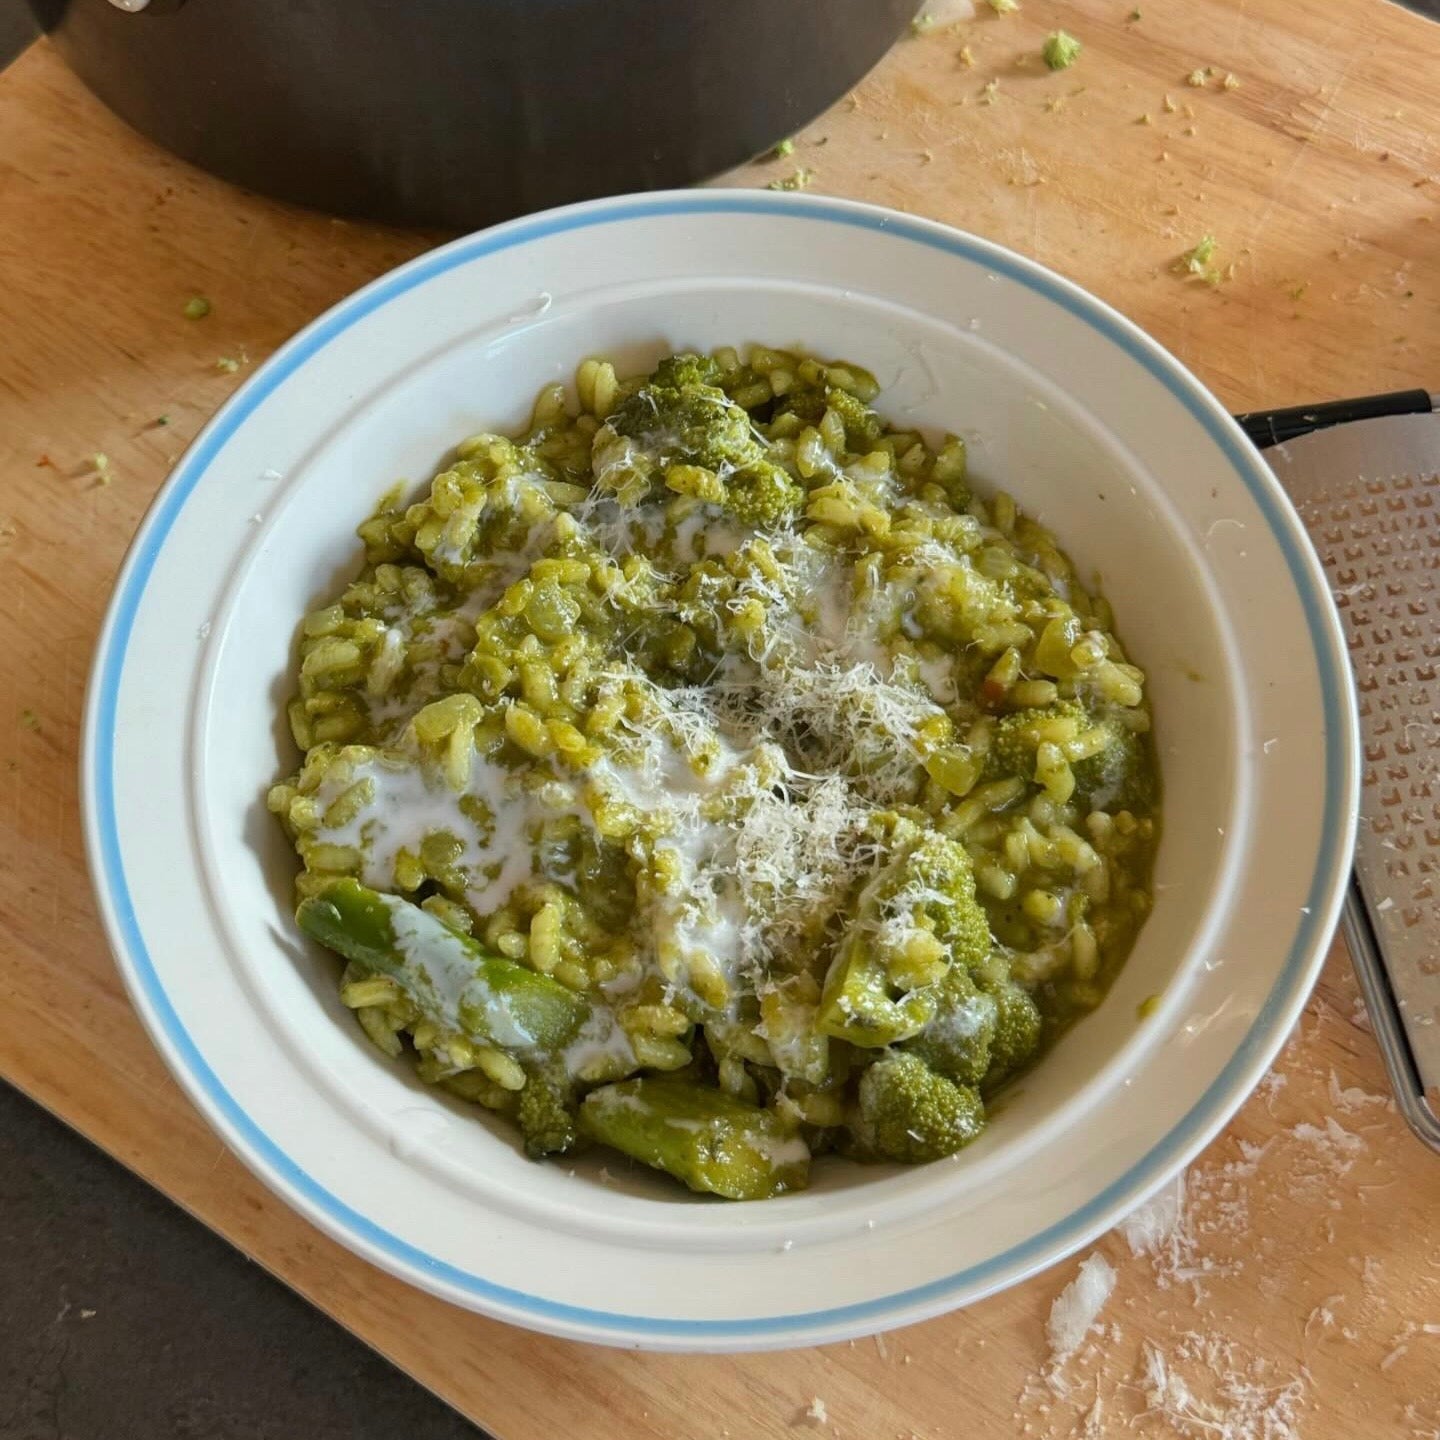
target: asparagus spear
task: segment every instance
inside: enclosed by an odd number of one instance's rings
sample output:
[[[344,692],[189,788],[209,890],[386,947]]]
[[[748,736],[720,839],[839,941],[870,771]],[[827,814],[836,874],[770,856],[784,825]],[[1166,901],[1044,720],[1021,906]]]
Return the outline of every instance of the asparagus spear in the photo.
[[[786,1129],[775,1115],[712,1089],[669,1078],[639,1078],[604,1086],[587,1094],[580,1111],[581,1132],[681,1181],[691,1189],[738,1200],[764,1199],[807,1185],[810,1154],[803,1140]]]
[[[430,1021],[475,1042],[519,1051],[558,1050],[574,1037],[589,1014],[588,1002],[552,979],[486,950],[471,938],[451,929],[426,911],[398,897],[374,891],[351,879],[344,879],[299,904],[297,922],[306,934],[367,970],[391,977]]]

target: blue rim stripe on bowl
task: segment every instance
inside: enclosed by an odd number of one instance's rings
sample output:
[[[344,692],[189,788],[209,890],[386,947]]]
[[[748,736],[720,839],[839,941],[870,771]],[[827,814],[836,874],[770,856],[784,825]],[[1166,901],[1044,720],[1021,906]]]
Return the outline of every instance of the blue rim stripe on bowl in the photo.
[[[421,1269],[454,1288],[538,1321],[635,1336],[762,1340],[820,1326],[886,1318],[1025,1266],[1057,1243],[1070,1249],[1084,1242],[1100,1215],[1127,1194],[1142,1194],[1163,1170],[1212,1126],[1233,1084],[1254,1061],[1278,1015],[1288,1004],[1334,917],[1326,896],[1333,875],[1343,869],[1349,831],[1344,736],[1354,731],[1347,679],[1336,659],[1328,596],[1316,584],[1313,563],[1259,461],[1235,425],[1169,373],[1163,350],[1127,322],[1053,276],[961,232],[849,203],[720,192],[626,198],[543,215],[460,240],[419,258],[342,302],[280,350],[222,410],[168,482],[146,522],[111,610],[110,631],[97,665],[98,699],[92,701],[88,762],[96,807],[98,879],[108,893],[133,972],[164,1034],[182,1058],[196,1084],[263,1165],[343,1231],[406,1266]],[[1302,600],[1323,690],[1326,749],[1322,842],[1304,909],[1279,979],[1229,1062],[1193,1108],[1127,1172],[1063,1220],[998,1256],[947,1277],[883,1297],[824,1310],[750,1319],[688,1320],[611,1313],[560,1303],[497,1284],[432,1257],[359,1214],[313,1179],[253,1122],[208,1065],[179,1019],[157,975],[138,924],[121,857],[114,789],[117,706],[120,681],[135,617],[159,551],[187,500],[236,430],[294,371],[355,323],[415,287],[480,257],[554,234],[640,218],[693,214],[769,215],[833,223],[900,237],[1002,273],[1088,324],[1166,386],[1223,452],[1271,527]]]

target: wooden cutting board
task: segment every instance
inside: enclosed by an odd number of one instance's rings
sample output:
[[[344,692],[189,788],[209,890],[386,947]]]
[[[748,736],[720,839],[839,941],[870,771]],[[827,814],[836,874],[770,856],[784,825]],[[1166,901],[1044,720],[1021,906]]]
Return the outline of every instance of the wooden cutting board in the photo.
[[[293,1216],[228,1156],[171,1082],[133,1018],[96,922],[81,852],[75,757],[86,668],[117,563],[138,519],[185,442],[250,367],[330,302],[441,237],[336,222],[247,196],[161,155],[107,114],[41,44],[0,78],[0,948],[7,1013],[0,1035],[0,1071],[503,1439],[679,1437],[1111,1435],[1411,1436],[1440,1429],[1440,1330],[1440,1206],[1440,1163],[1410,1138],[1384,1099],[1384,1076],[1341,948],[1273,1076],[1191,1171],[1188,1237],[1167,1256],[1137,1259],[1115,1235],[1099,1246],[1120,1272],[1103,1339],[1069,1364],[1067,1396],[1031,1383],[1045,1357],[1044,1319],[1075,1260],[958,1315],[857,1345],[746,1358],[666,1357],[592,1349],[532,1336],[444,1306],[369,1268]],[[853,95],[802,133],[793,157],[737,172],[721,183],[757,186],[806,166],[815,190],[872,200],[960,225],[1030,254],[1109,300],[1188,362],[1233,409],[1439,382],[1440,29],[1378,0],[1138,0],[1022,1],[1023,9],[904,41]],[[1226,277],[1216,288],[1180,277],[1172,262],[1210,233]],[[1050,75],[1036,58],[1045,32],[1062,25],[1086,47],[1074,69]],[[214,302],[203,322],[180,313],[193,293]]]

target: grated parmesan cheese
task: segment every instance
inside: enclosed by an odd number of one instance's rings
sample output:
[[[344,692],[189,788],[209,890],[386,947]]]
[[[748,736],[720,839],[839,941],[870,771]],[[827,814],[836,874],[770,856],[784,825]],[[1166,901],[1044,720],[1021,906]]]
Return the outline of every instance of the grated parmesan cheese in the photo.
[[[1101,1310],[1113,1291],[1116,1275],[1114,1268],[1100,1253],[1095,1252],[1082,1263],[1076,1276],[1054,1300],[1047,1323],[1052,1365],[1058,1365],[1074,1353],[1097,1320]]]

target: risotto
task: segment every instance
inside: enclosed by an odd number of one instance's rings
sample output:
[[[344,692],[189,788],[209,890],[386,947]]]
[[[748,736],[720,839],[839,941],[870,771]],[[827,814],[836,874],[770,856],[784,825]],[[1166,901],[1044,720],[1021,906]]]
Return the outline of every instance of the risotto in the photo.
[[[994,1094],[1103,997],[1149,911],[1159,783],[1142,672],[1127,659],[1106,601],[1083,586],[1057,542],[1005,493],[972,494],[960,438],[934,443],[876,413],[877,382],[858,366],[758,348],[670,356],[650,374],[623,378],[604,360],[579,366],[576,411],[559,385],[543,390],[523,435],[470,437],[415,504],[393,491],[359,528],[365,559],[357,580],[303,620],[290,725],[304,762],[268,796],[299,851],[299,926],[345,959],[339,996],[380,1051],[412,1058],[421,1080],[511,1119],[533,1157],[605,1144],[702,1192],[750,1200],[804,1187],[815,1154],[918,1163],[953,1154],[981,1133]]]

